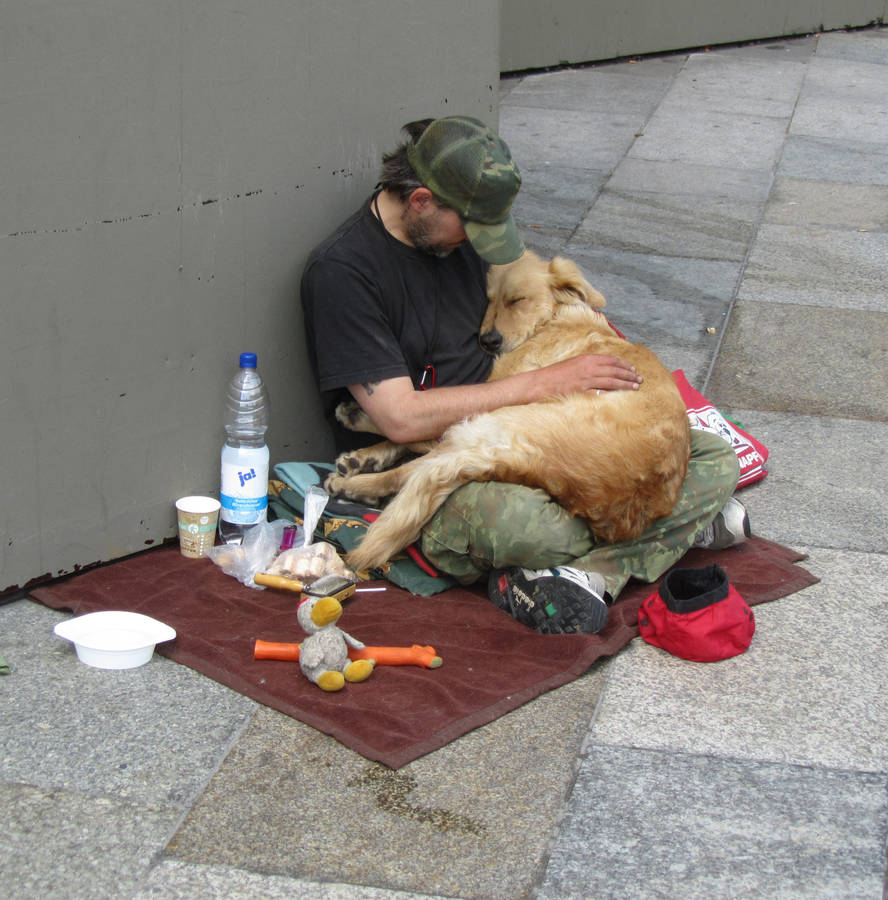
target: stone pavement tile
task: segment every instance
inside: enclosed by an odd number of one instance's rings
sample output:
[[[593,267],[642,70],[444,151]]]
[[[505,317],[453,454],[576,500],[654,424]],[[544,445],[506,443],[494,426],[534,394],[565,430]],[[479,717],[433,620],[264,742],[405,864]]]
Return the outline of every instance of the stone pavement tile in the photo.
[[[577,229],[575,241],[645,253],[740,261],[745,259],[768,196],[772,178],[770,171],[725,168],[671,160],[650,160],[627,156],[618,166],[601,196]]]
[[[727,411],[768,447],[770,455],[765,467],[769,474],[765,479],[742,490],[737,496],[747,507],[753,532],[765,538],[793,546],[799,544],[888,554],[885,489],[888,484],[888,424],[848,419],[800,416],[733,408]]]
[[[636,133],[644,124],[644,116],[620,111],[608,113],[594,111],[530,108],[507,105],[500,109],[499,129],[519,167],[547,165],[560,167],[612,172],[634,140]]]
[[[734,306],[716,367],[705,394],[718,406],[879,421],[888,421],[888,342],[888,312],[796,305],[789,303],[765,303],[743,300]]]
[[[524,230],[529,232],[532,241],[539,235],[550,235],[558,238],[561,246],[568,240],[597,197],[609,173],[584,168],[556,167],[540,164],[530,164],[521,166],[522,186],[511,211],[517,223]]]
[[[769,224],[793,226],[810,231],[812,226],[870,232],[888,232],[888,185],[852,184],[781,177],[775,180],[763,221]]]
[[[856,31],[852,33],[833,32],[820,35],[817,44],[817,58],[827,57],[881,64],[888,64],[888,28],[883,27],[866,31]]]
[[[740,271],[739,264],[730,262],[646,255],[588,248],[584,241],[568,244],[565,254],[577,262],[587,277],[607,298],[607,315],[630,340],[643,342],[657,352],[664,364],[671,369],[683,369],[692,383],[702,385],[715,351],[724,320]],[[707,332],[708,328],[716,328],[716,336]]]
[[[649,255],[678,256],[715,260],[743,261],[755,235],[754,226],[760,215],[762,204],[755,201],[734,200],[728,204],[723,197],[691,194],[642,192],[631,190],[615,190],[608,185],[577,229],[573,242]]]
[[[747,116],[789,119],[792,115],[807,68],[807,61],[795,61],[783,56],[771,54],[764,58],[752,54],[742,53],[727,56],[720,53],[696,53],[691,55],[669,94],[669,103],[709,109],[713,111]]]
[[[764,224],[758,232],[738,295],[742,300],[762,300],[770,302],[888,312],[888,296],[885,263],[888,258],[888,233],[838,229],[812,224],[795,226]]]
[[[273,875],[472,898],[512,898],[525,895],[542,871],[544,857],[575,773],[575,760],[598,698],[603,666],[595,666],[585,676],[397,771],[366,761],[331,738],[271,710],[261,709],[168,846],[166,859],[236,868]]]
[[[808,767],[717,759],[707,756],[649,751],[633,746],[591,746],[584,761],[558,841],[554,848],[538,900],[572,900],[582,898],[674,898],[712,900],[741,897],[874,898],[881,894],[885,865],[884,837],[888,822],[886,775],[814,769]]]
[[[778,174],[801,179],[837,181],[857,185],[888,185],[888,149],[884,140],[873,142],[862,142],[840,137],[809,137],[802,135],[789,135],[778,168]]]
[[[733,205],[737,203],[763,205],[768,199],[772,177],[769,170],[731,169],[664,160],[652,160],[630,157],[626,157],[620,163],[607,184],[609,188],[616,191],[691,196],[716,197]],[[758,216],[749,220],[757,221]]]
[[[538,107],[548,109],[573,110],[611,114],[617,109],[623,114],[639,115],[644,120],[651,114],[676,75],[685,63],[683,57],[665,57],[640,60],[633,64],[610,64],[564,69],[525,76],[514,84],[503,102],[504,106]]]
[[[548,228],[541,226],[519,226],[526,248],[536,253],[544,259],[550,259],[555,256],[564,255],[564,248],[572,232],[566,228]]]
[[[116,898],[130,897],[145,880],[154,855],[162,849],[183,813],[179,804],[157,804],[138,798],[121,799],[117,796],[76,793],[61,789],[49,789],[0,782],[0,807],[3,811],[2,838],[0,842],[1,895],[23,899]]]
[[[805,66],[781,59],[779,67],[749,59],[693,54],[650,119],[629,150],[629,158],[675,162],[735,170],[751,169],[769,173],[778,160],[786,135],[786,126],[802,83]],[[774,78],[775,67],[783,73],[778,83]]]
[[[71,643],[52,634],[55,623],[71,617],[26,599],[0,607],[2,651],[13,672],[0,681],[4,712],[0,733],[0,778],[7,782],[18,782],[51,791],[64,790],[97,796],[112,795],[129,803],[170,804],[183,811],[201,790],[257,707],[253,701],[157,654],[145,666],[128,670],[102,670],[82,664]]]
[[[850,142],[884,143],[888,132],[888,118],[886,118],[885,97],[888,93],[888,65],[815,57],[811,61],[790,129],[791,134],[827,138],[842,135]]]
[[[602,187],[682,64],[675,60],[650,60],[632,68],[607,66],[537,74],[505,80],[498,129],[510,147],[522,173],[522,187],[512,210],[529,246],[547,257],[559,252],[598,196]],[[614,103],[615,92],[626,102]]]
[[[771,170],[779,158],[786,132],[786,120],[760,115],[738,115],[679,102],[672,102],[670,93],[646,125],[643,134],[636,139],[631,148],[630,157],[654,160],[668,160],[729,169]]]
[[[715,663],[691,663],[637,639],[612,660],[607,686],[589,737],[595,744],[707,756],[884,774],[888,768],[888,695],[883,688],[888,674],[888,618],[885,614],[888,558],[883,555],[792,546],[810,556],[800,564],[822,581],[792,595],[754,608],[756,632],[746,653]]]
[[[255,900],[259,898],[266,900],[363,900],[434,900],[431,895],[372,888],[346,883],[322,883],[288,877],[260,874],[222,866],[208,866],[183,863],[167,859],[161,861],[150,870],[142,887],[132,895],[132,900],[180,900],[184,897],[190,900]]]

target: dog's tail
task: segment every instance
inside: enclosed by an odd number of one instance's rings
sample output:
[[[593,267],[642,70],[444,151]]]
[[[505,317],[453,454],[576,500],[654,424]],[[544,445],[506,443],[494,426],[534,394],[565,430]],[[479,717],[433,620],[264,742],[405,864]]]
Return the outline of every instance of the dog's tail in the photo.
[[[433,452],[411,463],[412,471],[398,492],[370,527],[360,543],[347,556],[348,565],[357,570],[380,567],[395,554],[419,538],[423,526],[435,513],[456,488],[467,482],[490,480],[493,462],[484,454],[477,454],[473,460],[463,451]]]

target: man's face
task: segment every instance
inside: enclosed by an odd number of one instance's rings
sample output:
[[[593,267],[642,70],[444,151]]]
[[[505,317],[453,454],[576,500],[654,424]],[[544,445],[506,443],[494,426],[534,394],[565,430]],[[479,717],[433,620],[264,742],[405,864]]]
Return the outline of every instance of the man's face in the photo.
[[[433,203],[421,211],[411,211],[406,220],[406,229],[408,237],[416,248],[443,259],[467,239],[461,220],[454,210],[444,207],[439,207]]]

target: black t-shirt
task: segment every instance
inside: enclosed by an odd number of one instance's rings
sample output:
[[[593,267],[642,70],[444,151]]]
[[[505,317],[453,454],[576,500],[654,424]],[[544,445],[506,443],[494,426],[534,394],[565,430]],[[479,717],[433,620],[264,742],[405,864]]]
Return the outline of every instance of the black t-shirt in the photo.
[[[387,232],[371,211],[372,198],[311,253],[302,278],[301,294],[309,358],[339,450],[366,445],[380,438],[350,433],[334,422],[332,413],[339,401],[352,397],[345,388],[349,385],[375,382],[407,375],[418,390],[427,367],[433,367],[437,386],[475,383],[487,379],[493,359],[481,349],[477,336],[487,305],[485,290],[486,265],[467,242],[443,259],[401,243]],[[432,374],[426,373],[426,387]]]

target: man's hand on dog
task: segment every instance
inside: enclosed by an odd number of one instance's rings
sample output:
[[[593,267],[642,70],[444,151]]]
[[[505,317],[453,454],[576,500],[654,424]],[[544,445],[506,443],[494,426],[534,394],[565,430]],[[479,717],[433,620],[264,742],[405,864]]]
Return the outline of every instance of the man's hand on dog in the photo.
[[[591,354],[583,354],[538,370],[538,374],[547,378],[553,378],[553,392],[632,390],[637,390],[643,380],[632,365],[614,356]]]

